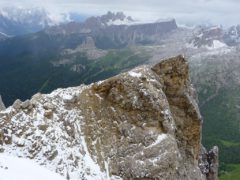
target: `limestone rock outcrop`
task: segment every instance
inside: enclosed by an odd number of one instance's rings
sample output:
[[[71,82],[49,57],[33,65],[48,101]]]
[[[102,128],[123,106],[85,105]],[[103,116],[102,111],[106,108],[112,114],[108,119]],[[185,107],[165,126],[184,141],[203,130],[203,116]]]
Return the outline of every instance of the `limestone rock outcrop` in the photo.
[[[201,135],[202,119],[196,101],[195,93],[189,81],[188,63],[181,55],[162,61],[153,67],[142,66],[104,81],[95,83],[88,86],[83,85],[78,87],[63,89],[58,89],[47,95],[41,94],[34,95],[31,100],[17,103],[19,108],[12,107],[0,112],[0,147],[3,153],[13,154],[32,159],[38,163],[70,179],[118,179],[129,180],[133,179],[200,180],[205,180],[209,171],[204,171],[211,161],[204,159],[201,141]]]

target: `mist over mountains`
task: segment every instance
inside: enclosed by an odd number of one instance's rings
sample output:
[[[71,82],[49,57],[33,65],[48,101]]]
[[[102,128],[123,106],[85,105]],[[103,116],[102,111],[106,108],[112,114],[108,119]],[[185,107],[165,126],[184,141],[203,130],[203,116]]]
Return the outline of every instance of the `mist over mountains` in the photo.
[[[239,140],[240,136],[239,130],[240,124],[239,117],[239,83],[240,75],[239,64],[240,28],[237,24],[227,28],[218,25],[214,26],[205,25],[193,27],[182,27],[173,19],[169,19],[144,23],[137,21],[134,17],[128,16],[121,12],[115,13],[109,12],[104,15],[90,17],[81,23],[83,17],[77,14],[64,15],[59,19],[53,18],[44,10],[35,9],[30,11],[17,9],[13,11],[1,11],[0,20],[0,62],[0,93],[6,106],[20,103],[15,99],[20,99],[25,102],[37,93],[49,93],[58,88],[62,88],[84,84],[88,84],[111,77],[140,65],[157,63],[160,59],[174,56],[178,54],[183,54],[189,59],[190,73],[191,79],[197,91],[200,108],[204,120],[203,129],[203,143],[208,149],[217,144],[220,148],[220,174],[228,171],[232,164],[240,164],[239,154],[240,146]],[[17,19],[15,13],[20,14]]]
[[[11,36],[22,35],[37,32],[51,26],[58,25],[64,23],[66,23],[72,21],[81,22],[82,20],[86,18],[77,13],[70,13],[54,14],[43,8],[28,8],[18,7],[12,6],[14,7],[2,7],[0,10],[0,30],[1,34],[3,34],[7,36]]]

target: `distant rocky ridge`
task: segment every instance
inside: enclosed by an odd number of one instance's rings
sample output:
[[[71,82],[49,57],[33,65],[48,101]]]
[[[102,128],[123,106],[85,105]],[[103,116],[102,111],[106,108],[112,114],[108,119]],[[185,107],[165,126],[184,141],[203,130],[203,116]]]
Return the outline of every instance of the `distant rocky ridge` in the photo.
[[[220,26],[201,27],[201,26],[194,29],[193,37],[191,41],[190,42],[193,46],[197,48],[206,47],[210,48],[228,46],[232,47],[240,45],[240,26],[238,25],[228,28],[224,28]]]
[[[114,13],[109,11],[107,14],[101,16],[93,17],[88,18],[85,23],[89,25],[101,26],[102,27],[112,25],[127,25],[135,22],[131,16],[127,16],[122,12],[118,12]]]
[[[36,94],[29,100],[22,102],[18,100],[6,110],[0,112],[0,151],[9,155],[29,158],[46,167],[64,176],[68,179],[126,179],[197,179],[201,180],[208,179],[213,180],[217,179],[217,147],[208,153],[201,145],[201,133],[202,119],[197,106],[195,93],[190,83],[189,78],[188,64],[182,55],[162,61],[153,67],[142,66],[104,81],[85,86],[63,89],[58,89],[49,94]]]
[[[65,34],[80,33],[87,34],[91,32],[95,31],[99,29],[106,28],[109,26],[114,25],[127,25],[135,22],[132,17],[128,16],[127,16],[122,12],[118,12],[114,13],[109,11],[108,13],[100,16],[94,16],[87,18],[84,22],[80,23],[75,21],[57,26],[48,28],[46,31],[47,33],[52,34]]]
[[[47,36],[54,36],[52,37],[62,36],[69,37],[74,35],[74,36],[80,45],[87,37],[91,37],[94,41],[97,48],[102,49],[123,48],[127,47],[131,45],[138,45],[155,44],[161,37],[170,32],[177,29],[177,25],[174,19],[167,21],[151,23],[137,24],[131,23],[126,22],[126,18],[130,22],[135,22],[131,17],[128,17],[121,12],[115,13],[108,12],[108,14],[100,16],[88,18],[85,22],[81,23],[73,22],[52,27],[46,29],[44,32]]]
[[[214,45],[214,41],[223,41],[223,39],[224,33],[222,28],[217,26],[213,26],[215,27],[206,28],[200,27],[196,30],[195,36],[193,38],[192,42],[194,46],[199,48],[200,47],[204,46],[208,47],[212,47]]]

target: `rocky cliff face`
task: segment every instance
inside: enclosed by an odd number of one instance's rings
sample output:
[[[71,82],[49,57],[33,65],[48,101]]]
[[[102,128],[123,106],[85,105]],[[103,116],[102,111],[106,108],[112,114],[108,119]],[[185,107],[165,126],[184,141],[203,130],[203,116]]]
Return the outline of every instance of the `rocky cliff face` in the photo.
[[[142,66],[104,81],[85,86],[63,89],[58,89],[48,95],[38,94],[34,95],[31,100],[23,102],[17,101],[6,110],[0,112],[0,148],[2,153],[33,159],[38,163],[64,176],[68,179],[182,179],[196,179],[203,180],[216,178],[216,168],[212,170],[208,167],[215,167],[217,150],[207,153],[201,146],[201,132],[202,120],[196,103],[194,90],[189,82],[188,65],[186,61],[181,55],[161,62],[153,67]]]
[[[222,27],[214,26],[213,27],[205,28],[207,27],[203,28],[204,27],[195,30],[194,35],[191,41],[192,45],[197,48],[206,47],[210,47],[208,48],[214,47],[215,43],[217,42],[222,44],[226,44],[224,42],[223,36],[224,38],[224,29],[223,31]]]
[[[96,17],[92,17],[88,18],[85,22],[81,23],[72,22],[65,24],[48,28],[43,31],[45,35],[54,37],[58,36],[62,37],[69,38],[73,35],[75,43],[77,40],[80,45],[85,42],[87,37],[91,37],[94,41],[97,48],[102,49],[124,48],[133,45],[151,45],[156,43],[160,41],[163,37],[165,35],[177,29],[178,27],[175,20],[173,19],[160,22],[150,23],[145,24],[135,22],[131,17],[126,16],[120,12],[115,14],[110,12],[107,14],[102,16]]]

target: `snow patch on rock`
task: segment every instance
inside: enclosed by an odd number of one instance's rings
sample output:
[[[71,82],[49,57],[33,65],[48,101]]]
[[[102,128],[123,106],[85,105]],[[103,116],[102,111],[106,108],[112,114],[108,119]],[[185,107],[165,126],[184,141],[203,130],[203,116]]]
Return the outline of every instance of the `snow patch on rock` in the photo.
[[[42,166],[40,166],[36,163],[35,162],[28,159],[15,157],[9,156],[4,154],[0,154],[0,179],[3,180],[65,180],[65,178],[56,173],[50,171]]]
[[[140,73],[135,72],[131,71],[129,73],[130,76],[139,78],[140,77],[143,75]]]
[[[212,50],[213,49],[217,49],[226,47],[228,46],[224,43],[218,40],[213,40],[213,42],[212,46],[207,46],[208,49]]]

